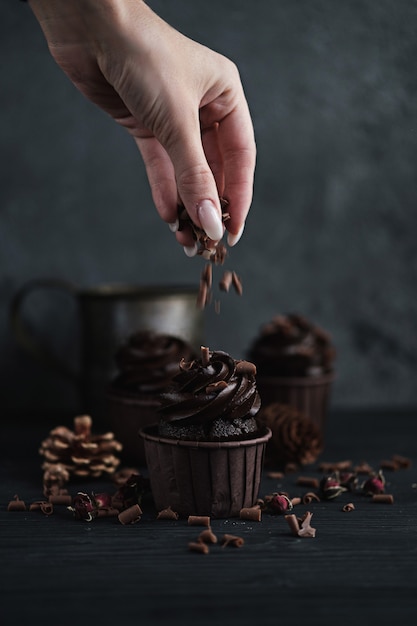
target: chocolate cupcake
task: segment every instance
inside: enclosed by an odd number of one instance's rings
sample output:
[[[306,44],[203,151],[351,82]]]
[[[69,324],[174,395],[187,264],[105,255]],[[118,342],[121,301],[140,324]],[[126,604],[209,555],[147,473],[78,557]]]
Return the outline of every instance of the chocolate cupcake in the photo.
[[[287,315],[279,315],[263,326],[249,349],[248,358],[257,366],[257,386],[264,406],[274,402],[291,405],[302,412],[323,429],[327,413],[331,387],[334,377],[334,369],[335,351],[330,335],[325,331],[308,320],[302,315],[292,313]]]
[[[182,358],[189,360],[193,358],[194,352],[191,346],[184,340],[178,337],[146,330],[138,332],[130,336],[125,344],[121,345],[115,356],[118,373],[109,386],[106,394],[108,418],[112,429],[118,440],[123,444],[122,461],[137,465],[145,465],[144,442],[137,436],[140,428],[157,420],[157,411],[160,406],[160,394],[169,387],[174,375],[179,372],[179,363]]]
[[[272,435],[266,446],[266,462],[268,466],[283,469],[289,464],[303,466],[315,462],[323,450],[323,439],[321,431],[315,422],[293,407],[278,403],[273,403],[261,408],[256,420],[271,429]]]
[[[255,417],[260,407],[260,400],[255,381],[256,368],[251,362],[235,360],[226,353],[202,347],[200,358],[190,361],[181,360],[180,371],[174,378],[170,389],[161,395],[158,424],[140,430],[145,442],[146,458],[155,505],[160,510],[170,507],[182,516],[203,515],[219,518],[239,515],[241,509],[255,504],[258,495],[265,445],[271,434],[269,429],[257,423]]]

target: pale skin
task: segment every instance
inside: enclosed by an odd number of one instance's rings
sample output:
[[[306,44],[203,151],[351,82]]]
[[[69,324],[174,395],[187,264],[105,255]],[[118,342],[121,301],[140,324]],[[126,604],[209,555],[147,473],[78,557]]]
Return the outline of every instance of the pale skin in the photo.
[[[232,61],[183,35],[165,22],[140,0],[28,0],[45,36],[52,56],[78,89],[132,135],[143,158],[155,206],[162,220],[168,223],[187,255],[194,256],[197,248],[190,229],[178,231],[177,206],[182,201],[192,221],[204,230],[213,241],[221,240],[226,226],[228,245],[235,245],[241,237],[252,199],[256,151],[252,121],[237,68]],[[227,199],[230,218],[223,226],[219,197]]]

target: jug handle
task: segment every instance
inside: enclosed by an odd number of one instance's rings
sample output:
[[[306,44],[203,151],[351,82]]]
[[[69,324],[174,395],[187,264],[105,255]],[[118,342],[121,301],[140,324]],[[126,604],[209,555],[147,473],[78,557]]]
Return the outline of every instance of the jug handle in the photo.
[[[11,326],[17,341],[23,349],[45,365],[47,367],[78,384],[80,383],[80,377],[74,372],[50,350],[32,335],[30,328],[24,320],[22,313],[23,305],[27,298],[31,293],[40,289],[51,289],[59,291],[63,291],[75,297],[77,293],[77,288],[73,283],[64,280],[52,279],[34,279],[24,284],[15,294],[12,299],[10,307],[10,320]]]

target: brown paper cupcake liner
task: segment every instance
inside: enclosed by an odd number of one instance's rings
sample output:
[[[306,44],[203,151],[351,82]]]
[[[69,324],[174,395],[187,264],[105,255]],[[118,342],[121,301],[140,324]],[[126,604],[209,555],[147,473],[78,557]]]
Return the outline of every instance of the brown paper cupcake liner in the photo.
[[[140,429],[150,424],[154,424],[157,419],[157,410],[159,406],[159,401],[152,398],[136,398],[109,392],[106,397],[107,421],[116,439],[122,443],[123,449],[119,456],[123,462],[129,464],[137,466],[144,466],[146,462],[143,438],[138,436]]]
[[[274,402],[291,405],[312,419],[323,431],[325,427],[330,399],[330,395],[332,384],[334,380],[334,374],[328,374],[317,377],[267,377],[257,376],[257,386],[261,399],[262,405],[265,406]]]
[[[158,511],[169,507],[178,512],[181,517],[192,515],[206,515],[215,518],[238,517],[242,508],[253,506],[258,496],[266,442],[271,438],[270,428],[264,428],[257,438],[235,441],[215,442],[178,440],[161,437],[157,434],[157,425],[141,429],[140,434],[144,440],[146,459],[154,502]]]

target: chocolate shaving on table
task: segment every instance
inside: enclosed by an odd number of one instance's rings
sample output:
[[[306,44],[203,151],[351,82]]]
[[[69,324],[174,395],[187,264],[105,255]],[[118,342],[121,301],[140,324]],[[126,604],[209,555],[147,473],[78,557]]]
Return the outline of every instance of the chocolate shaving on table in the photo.
[[[388,470],[395,471],[402,469],[408,469],[412,466],[412,462],[409,458],[399,455],[394,455],[389,459],[384,460],[379,463],[380,468]]]
[[[352,460],[342,460],[344,461],[332,462],[321,462],[318,466],[318,471],[325,473],[332,473],[338,471],[346,471],[351,469],[352,465]]]
[[[354,510],[355,510],[355,505],[351,502],[349,502],[344,505],[341,510],[344,512],[350,512]]]
[[[16,493],[13,500],[11,500],[8,504],[7,510],[12,512],[21,511],[26,511],[26,505],[24,501],[20,499],[18,495]]]
[[[188,543],[188,547],[190,551],[199,553],[203,554],[207,554],[209,553],[209,549],[207,544],[199,541],[195,542],[190,542]]]
[[[178,520],[179,518],[179,514],[175,511],[169,506],[169,507],[158,512],[157,517],[156,519],[161,520]]]
[[[355,473],[360,474],[372,474],[374,470],[373,469],[371,465],[365,461],[363,461],[356,465],[355,465],[353,469]]]
[[[188,524],[190,525],[203,526],[210,527],[210,517],[208,516],[198,516],[190,515],[188,518]]]
[[[109,517],[114,517],[119,516],[120,512],[120,510],[116,508],[112,507],[109,507],[105,508],[99,508],[97,511],[97,516],[98,518]]]
[[[225,533],[221,539],[221,544],[223,548],[227,546],[229,546],[239,548],[243,546],[244,544],[244,539],[241,537]]]
[[[211,528],[207,528],[209,529],[204,530],[199,534],[198,541],[201,542],[210,544],[214,544],[218,542],[218,539],[216,535],[212,532]]]
[[[310,538],[314,538],[316,534],[316,528],[311,527],[310,523],[312,515],[312,513],[307,511],[303,517],[301,522],[299,531],[297,536]]]
[[[258,505],[256,505],[252,507],[242,508],[239,513],[239,517],[246,520],[260,522],[262,517],[261,507]]]
[[[67,494],[53,494],[48,497],[48,502],[54,505],[57,505],[70,506],[72,502],[72,498],[71,495]]]
[[[284,477],[284,473],[280,471],[270,471],[266,474],[268,478],[276,480],[282,480]]]
[[[320,502],[321,500],[319,496],[316,493],[312,492],[308,492],[303,495],[302,500],[303,504],[308,504],[312,502],[313,501]]]
[[[372,497],[372,502],[376,503],[389,504],[393,504],[394,502],[394,498],[392,494],[374,494]]]
[[[313,477],[301,476],[299,476],[296,481],[296,485],[314,488],[318,488],[320,483],[318,479]]]
[[[299,497],[295,497],[291,498],[291,503],[294,507],[295,506],[301,503],[302,499]]]
[[[125,525],[129,524],[133,524],[140,521],[142,515],[142,511],[138,504],[132,506],[119,513],[118,518],[121,524]]]

